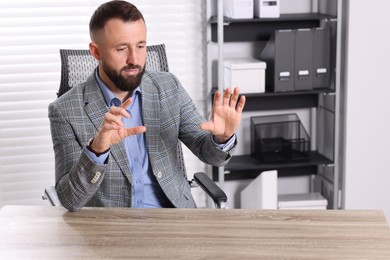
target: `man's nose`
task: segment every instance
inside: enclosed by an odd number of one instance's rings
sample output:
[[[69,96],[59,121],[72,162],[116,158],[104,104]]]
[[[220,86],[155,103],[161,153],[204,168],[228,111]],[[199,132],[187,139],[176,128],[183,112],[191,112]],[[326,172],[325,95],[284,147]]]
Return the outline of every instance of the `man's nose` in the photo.
[[[132,64],[136,65],[137,63],[137,55],[135,50],[133,49],[129,49],[126,62],[128,63],[126,64]]]

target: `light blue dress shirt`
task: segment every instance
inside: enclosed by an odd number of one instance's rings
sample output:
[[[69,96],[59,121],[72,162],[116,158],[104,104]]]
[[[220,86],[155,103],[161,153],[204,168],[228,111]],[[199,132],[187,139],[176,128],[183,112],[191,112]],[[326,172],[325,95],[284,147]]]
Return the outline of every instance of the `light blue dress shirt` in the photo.
[[[144,133],[125,138],[124,143],[130,164],[130,169],[132,176],[132,207],[137,208],[149,208],[172,207],[172,205],[162,190],[151,170],[145,137]],[[131,96],[132,102],[126,110],[131,115],[130,118],[121,118],[126,128],[143,125],[142,118],[142,104],[141,91],[139,87],[137,87]],[[101,80],[98,74],[98,70],[96,70],[95,76],[99,86],[103,94],[108,107],[115,106],[120,106],[121,102],[109,89]],[[109,152],[103,154],[98,157],[87,149],[85,149],[89,157],[98,164],[103,164],[106,160],[108,158]],[[236,138],[235,135],[225,144],[215,144],[223,150],[228,152],[233,146]]]

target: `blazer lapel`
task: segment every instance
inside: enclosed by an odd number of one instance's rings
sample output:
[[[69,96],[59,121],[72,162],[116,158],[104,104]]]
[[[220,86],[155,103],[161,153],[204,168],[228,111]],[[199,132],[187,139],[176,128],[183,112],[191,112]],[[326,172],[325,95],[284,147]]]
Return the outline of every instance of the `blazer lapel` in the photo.
[[[84,96],[85,106],[84,108],[85,112],[94,126],[97,132],[100,128],[103,122],[104,115],[108,112],[108,108],[105,102],[104,97],[100,90],[95,78],[95,72],[91,74],[86,82]],[[131,183],[132,177],[131,179],[130,165],[125,148],[123,142],[113,145],[110,149],[110,153],[121,169],[121,170]]]
[[[108,108],[104,100],[104,98],[95,79],[95,75],[91,74],[86,83],[84,91],[84,101],[85,105],[84,109],[87,115],[97,130],[99,129],[103,121],[103,118],[106,112],[108,112]]]
[[[152,79],[145,73],[141,84],[142,100],[142,109],[143,123],[147,130],[145,134],[149,155],[150,161],[155,163],[158,152],[158,147],[160,128],[160,101],[158,89],[154,85]]]

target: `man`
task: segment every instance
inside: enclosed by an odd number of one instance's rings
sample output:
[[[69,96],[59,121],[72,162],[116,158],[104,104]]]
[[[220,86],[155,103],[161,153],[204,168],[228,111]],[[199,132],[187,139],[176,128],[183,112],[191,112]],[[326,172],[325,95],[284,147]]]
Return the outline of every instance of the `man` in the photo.
[[[84,206],[139,207],[196,207],[188,182],[178,145],[180,140],[203,162],[217,166],[226,165],[236,144],[235,131],[238,129],[245,100],[243,96],[238,101],[239,91],[227,89],[224,94],[216,93],[211,120],[207,122],[197,111],[192,101],[175,76],[169,73],[145,71],[146,49],[146,26],[143,16],[135,6],[125,1],[112,1],[101,5],[94,13],[90,21],[90,52],[100,63],[84,84],[72,89],[48,106],[55,157],[56,173],[56,190],[63,206],[71,211],[78,211]]]

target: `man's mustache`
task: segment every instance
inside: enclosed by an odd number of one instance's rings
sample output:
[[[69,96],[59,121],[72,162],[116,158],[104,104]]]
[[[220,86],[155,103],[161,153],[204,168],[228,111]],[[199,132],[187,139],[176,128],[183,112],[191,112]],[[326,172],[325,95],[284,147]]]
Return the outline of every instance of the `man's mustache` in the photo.
[[[139,69],[141,72],[142,68],[140,65],[129,64],[129,65],[123,67],[122,70],[135,69]]]

